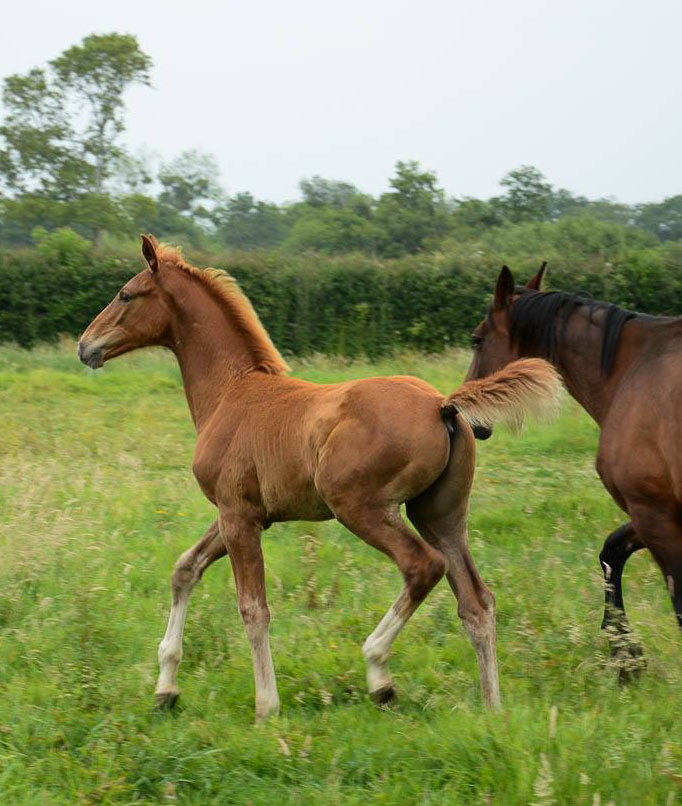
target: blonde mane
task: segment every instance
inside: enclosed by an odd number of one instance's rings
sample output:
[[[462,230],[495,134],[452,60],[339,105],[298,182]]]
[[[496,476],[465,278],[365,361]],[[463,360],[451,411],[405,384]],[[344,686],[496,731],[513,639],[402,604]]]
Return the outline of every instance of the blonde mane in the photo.
[[[246,339],[250,351],[254,359],[255,368],[273,374],[286,374],[291,370],[273,343],[247,296],[242,292],[236,280],[224,270],[213,268],[200,269],[186,262],[179,248],[154,242],[157,257],[160,263],[172,265],[200,281],[226,308],[232,322]]]

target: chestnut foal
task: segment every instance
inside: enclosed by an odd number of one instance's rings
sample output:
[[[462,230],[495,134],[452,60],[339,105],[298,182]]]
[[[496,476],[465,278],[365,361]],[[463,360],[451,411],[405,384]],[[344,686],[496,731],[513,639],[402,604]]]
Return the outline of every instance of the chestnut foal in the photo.
[[[186,263],[178,252],[143,235],[143,255],[149,266],[128,282],[85,331],[79,343],[79,358],[92,368],[133,349],[151,345],[167,346],[177,356],[197,437],[193,471],[205,495],[218,508],[218,518],[199,541],[179,558],[172,577],[172,606],[167,630],[159,648],[160,675],[156,689],[157,705],[171,707],[179,695],[175,676],[182,656],[182,637],[190,592],[208,566],[228,553],[233,567],[240,612],[251,646],[254,667],[257,720],[279,711],[279,700],[270,648],[261,533],[275,521],[336,519],[358,536],[393,559],[403,575],[404,589],[363,646],[370,695],[381,703],[393,696],[393,684],[386,665],[391,644],[414,611],[444,574],[458,598],[460,616],[477,653],[484,702],[491,707],[500,704],[495,647],[494,599],[478,574],[468,549],[467,510],[474,469],[474,439],[468,421],[516,420],[526,412],[555,402],[560,388],[557,374],[545,361],[521,361],[485,381],[466,384],[446,400],[426,382],[410,377],[375,378],[330,385],[314,384],[287,377],[288,368],[232,277],[216,269],[200,270]],[[403,502],[421,538],[408,529],[398,510]]]

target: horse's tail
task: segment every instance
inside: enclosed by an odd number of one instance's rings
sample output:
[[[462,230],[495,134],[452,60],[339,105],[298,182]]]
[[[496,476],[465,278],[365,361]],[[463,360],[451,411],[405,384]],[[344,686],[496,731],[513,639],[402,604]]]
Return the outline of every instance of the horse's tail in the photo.
[[[442,416],[447,421],[459,412],[469,424],[489,427],[498,422],[506,423],[513,428],[519,428],[525,416],[550,416],[557,411],[562,392],[562,386],[559,375],[552,365],[542,359],[533,358],[514,361],[497,372],[480,379],[467,381],[442,402]]]

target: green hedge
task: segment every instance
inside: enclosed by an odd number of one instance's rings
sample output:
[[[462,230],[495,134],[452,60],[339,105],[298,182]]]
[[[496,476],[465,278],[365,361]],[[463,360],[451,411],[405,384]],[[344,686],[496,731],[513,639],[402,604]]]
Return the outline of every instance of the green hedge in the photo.
[[[377,356],[403,347],[436,352],[454,344],[467,343],[470,332],[484,312],[501,264],[509,261],[521,281],[527,278],[545,256],[507,255],[468,245],[443,254],[420,255],[384,262],[363,254],[332,257],[304,256],[291,257],[275,253],[236,253],[220,256],[187,256],[198,265],[218,265],[234,275],[250,298],[276,344],[285,353],[299,355],[314,353]],[[127,280],[143,266],[141,258],[80,254],[48,254],[25,250],[0,253],[0,341],[16,341],[27,348],[39,341],[56,339],[61,333],[76,337]],[[550,285],[555,288],[585,291],[593,296],[656,314],[682,313],[682,243],[646,248],[622,250],[618,255],[565,258],[559,253],[550,255]]]

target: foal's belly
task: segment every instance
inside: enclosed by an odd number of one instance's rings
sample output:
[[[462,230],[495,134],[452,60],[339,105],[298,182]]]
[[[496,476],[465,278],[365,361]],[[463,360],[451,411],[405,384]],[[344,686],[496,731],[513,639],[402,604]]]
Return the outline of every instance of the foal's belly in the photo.
[[[312,484],[301,485],[294,489],[288,488],[283,496],[281,490],[273,490],[273,494],[269,496],[268,491],[264,491],[263,500],[264,507],[267,513],[267,517],[270,522],[277,522],[297,520],[320,521],[334,518],[334,514]]]

